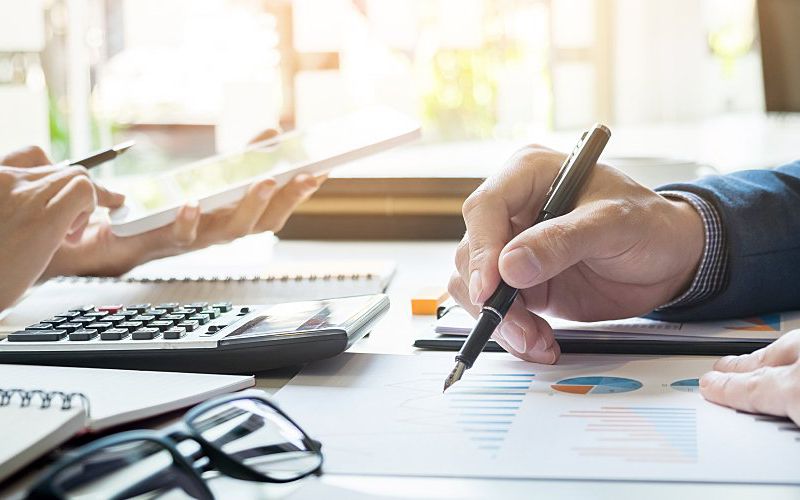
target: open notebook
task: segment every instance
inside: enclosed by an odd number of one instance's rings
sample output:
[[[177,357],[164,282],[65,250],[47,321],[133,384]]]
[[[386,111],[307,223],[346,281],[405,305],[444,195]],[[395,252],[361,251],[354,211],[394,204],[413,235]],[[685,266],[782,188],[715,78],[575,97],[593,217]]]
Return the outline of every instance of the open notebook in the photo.
[[[32,461],[80,433],[97,431],[197,404],[211,397],[247,388],[254,384],[253,376],[241,376],[155,372],[15,365],[0,365],[0,480],[4,479]]]
[[[396,270],[393,261],[376,261],[283,263],[278,267],[258,273],[217,275],[181,272],[177,274],[161,273],[157,276],[134,274],[121,278],[58,277],[36,287],[15,306],[0,316],[0,332],[5,333],[16,331],[73,307],[83,305],[126,304],[175,302],[188,303],[200,301],[211,302],[228,302],[245,305],[256,305],[383,293]]]

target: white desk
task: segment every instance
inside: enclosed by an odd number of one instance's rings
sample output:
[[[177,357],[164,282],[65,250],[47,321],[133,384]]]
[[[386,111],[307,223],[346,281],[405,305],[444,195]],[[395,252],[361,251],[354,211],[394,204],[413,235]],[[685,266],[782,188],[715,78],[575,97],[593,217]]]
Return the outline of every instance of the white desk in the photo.
[[[408,499],[501,498],[506,499],[539,497],[544,498],[641,498],[646,496],[651,499],[742,498],[800,499],[800,488],[784,486],[630,482],[458,479],[382,477],[324,475],[301,484],[275,489],[225,479],[218,482],[219,492],[235,498],[260,498],[266,491],[292,499],[320,499],[401,498]],[[397,275],[389,289],[392,305],[391,310],[370,335],[352,347],[353,351],[364,352],[409,354],[415,350],[411,345],[417,333],[431,325],[431,317],[412,317],[410,313],[410,297],[421,286],[446,282],[453,268],[452,259],[456,242],[280,242],[274,248],[273,257],[278,260],[354,259],[360,257],[370,259],[391,258],[398,263]],[[265,374],[258,376],[258,386],[273,391],[288,380],[288,375],[277,377]]]

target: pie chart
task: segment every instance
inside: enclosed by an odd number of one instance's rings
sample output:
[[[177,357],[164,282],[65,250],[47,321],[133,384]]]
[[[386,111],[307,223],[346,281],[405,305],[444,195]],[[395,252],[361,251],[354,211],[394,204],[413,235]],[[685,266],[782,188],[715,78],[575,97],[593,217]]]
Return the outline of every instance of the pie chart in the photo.
[[[695,378],[690,379],[684,379],[673,382],[670,386],[673,389],[678,391],[685,392],[695,393],[699,392],[699,379]]]
[[[559,381],[551,386],[555,391],[572,394],[588,395],[589,394],[605,394],[622,393],[634,391],[642,387],[642,383],[633,379],[619,377],[597,376],[584,376],[564,379]]]

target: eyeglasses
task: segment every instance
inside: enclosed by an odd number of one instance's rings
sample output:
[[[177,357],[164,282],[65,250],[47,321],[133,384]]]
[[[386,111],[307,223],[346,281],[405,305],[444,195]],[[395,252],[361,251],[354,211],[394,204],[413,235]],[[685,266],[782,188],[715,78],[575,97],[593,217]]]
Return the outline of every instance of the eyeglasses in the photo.
[[[203,479],[217,472],[237,479],[274,483],[286,483],[320,472],[322,463],[321,444],[313,440],[289,417],[272,402],[258,395],[242,394],[217,398],[192,408],[177,425],[162,431],[130,431],[103,438],[67,454],[50,468],[29,492],[28,499],[123,499],[137,497],[151,498],[168,493],[181,493],[202,500],[211,500],[215,497]]]

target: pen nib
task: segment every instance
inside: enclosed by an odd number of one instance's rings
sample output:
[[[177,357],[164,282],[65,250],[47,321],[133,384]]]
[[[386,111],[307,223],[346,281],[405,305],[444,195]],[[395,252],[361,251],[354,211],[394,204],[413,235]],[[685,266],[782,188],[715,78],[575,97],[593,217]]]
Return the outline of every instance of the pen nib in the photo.
[[[457,361],[453,369],[445,380],[444,385],[443,393],[450,387],[455,383],[461,379],[464,372],[467,366],[461,361]]]

